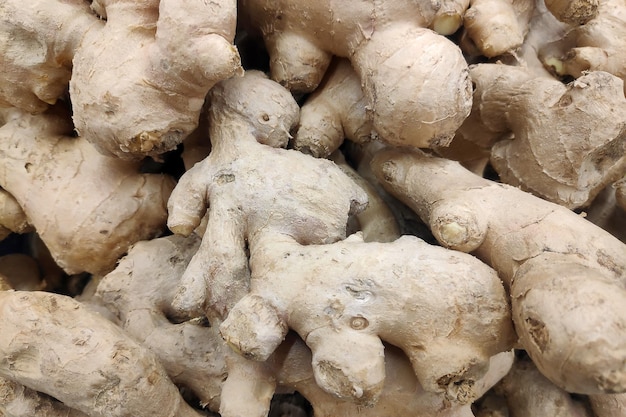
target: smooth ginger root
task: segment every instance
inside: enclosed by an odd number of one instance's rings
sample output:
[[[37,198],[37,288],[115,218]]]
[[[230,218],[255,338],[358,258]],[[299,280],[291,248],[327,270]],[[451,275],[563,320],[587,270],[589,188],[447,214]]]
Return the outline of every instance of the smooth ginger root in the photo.
[[[48,112],[36,115],[27,114],[16,109],[3,112],[6,122],[0,129],[0,186],[14,197],[58,264],[69,274],[82,272],[101,273],[110,271],[132,243],[158,235],[164,230],[167,216],[166,202],[174,185],[174,181],[165,175],[139,173],[140,163],[105,157],[84,139],[72,137],[72,127],[67,115],[61,108],[57,107]]]
[[[463,33],[462,38],[467,38],[460,43],[465,53],[471,55],[481,55],[491,58],[508,53],[513,53],[520,48],[529,29],[529,23],[535,7],[535,0],[471,0],[463,18]]]
[[[66,89],[68,80],[76,130],[104,154],[135,160],[147,155],[155,156],[174,148],[196,127],[205,95],[214,84],[241,71],[239,54],[233,44],[236,21],[236,0],[204,2],[197,0],[94,0],[90,7],[97,11],[102,19],[90,12],[82,1],[39,1],[27,8],[17,1],[12,0],[4,4],[7,20],[0,28],[11,76],[0,89],[2,100],[30,111],[42,111]],[[14,84],[28,93],[29,101],[9,97],[15,90]],[[21,78],[25,73],[27,82],[23,84]]]
[[[363,86],[375,130],[392,144],[422,147],[447,143],[471,109],[471,82],[468,76],[467,65],[459,48],[448,39],[427,28],[433,20],[441,3],[427,0],[419,2],[404,0],[389,2],[334,3],[330,6],[322,2],[294,4],[285,0],[239,0],[239,7],[245,27],[261,32],[270,56],[271,78],[293,91],[311,92],[319,85],[333,55],[349,59]]]
[[[182,279],[180,292],[173,302],[178,310],[190,312],[200,310],[211,318],[223,318],[231,306],[248,292],[249,278],[247,246],[252,247],[261,235],[268,232],[277,232],[291,237],[303,244],[329,243],[345,238],[348,215],[361,211],[367,204],[367,194],[331,161],[314,158],[294,150],[282,149],[289,141],[289,132],[297,122],[299,108],[288,91],[259,72],[250,71],[243,77],[232,78],[217,85],[210,93],[209,125],[212,150],[209,156],[184,174],[170,197],[168,226],[175,233],[185,235],[191,234],[208,211],[208,221],[199,250],[190,263]]]
[[[492,182],[471,173],[455,162],[429,156],[417,151],[383,150],[372,161],[373,170],[386,190],[413,208],[430,227],[438,241],[444,246],[474,254],[494,268],[510,291],[514,322],[521,344],[543,374],[555,384],[570,392],[589,394],[626,392],[626,310],[622,307],[626,301],[626,244],[569,210],[507,185]]]
[[[469,140],[478,139],[480,146],[491,147],[491,162],[503,182],[519,187],[550,201],[572,208],[586,206],[607,185],[622,177],[626,169],[626,99],[622,92],[622,81],[613,75],[598,71],[589,73],[566,85],[552,78],[536,76],[524,68],[495,64],[481,64],[471,67],[471,74],[476,87],[474,94],[474,112],[459,131]],[[505,138],[512,133],[514,138]]]
[[[626,8],[622,0],[601,0],[598,5],[597,16],[590,20],[586,24],[572,28],[563,38],[545,46],[539,51],[542,62],[554,73],[561,76],[568,75],[578,78],[588,71],[606,71],[626,81],[626,59],[622,53],[626,46]],[[572,4],[577,4],[575,0]]]
[[[225,340],[239,352],[253,360],[266,360],[282,341],[290,328],[296,331],[312,350],[315,379],[324,390],[341,398],[352,398],[362,404],[374,404],[384,388],[385,370],[382,340],[401,348],[409,358],[420,384],[426,391],[442,393],[452,402],[465,403],[474,400],[473,383],[484,375],[490,356],[510,349],[514,335],[507,301],[501,282],[492,270],[473,257],[430,245],[413,236],[404,236],[391,243],[364,242],[356,234],[343,241],[322,245],[302,245],[289,238],[268,235],[251,248],[250,267],[252,272],[250,293],[237,303],[219,328]]]
[[[47,394],[61,401],[67,406],[80,411],[91,417],[113,417],[136,416],[198,417],[201,415],[187,405],[152,352],[136,343],[118,327],[98,314],[90,311],[78,302],[68,297],[50,293],[23,291],[1,291],[0,299],[0,377],[14,381],[33,390]]]

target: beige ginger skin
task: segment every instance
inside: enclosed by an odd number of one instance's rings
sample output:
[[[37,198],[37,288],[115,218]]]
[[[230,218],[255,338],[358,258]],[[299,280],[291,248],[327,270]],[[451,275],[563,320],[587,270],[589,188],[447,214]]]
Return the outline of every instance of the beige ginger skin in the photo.
[[[206,313],[210,319],[224,317],[232,305],[248,292],[249,274],[246,246],[252,246],[263,233],[276,232],[292,237],[302,244],[330,243],[345,238],[348,215],[361,211],[367,205],[367,194],[331,161],[314,158],[293,150],[282,149],[288,142],[289,132],[297,122],[299,108],[288,91],[259,72],[251,71],[243,77],[237,77],[218,84],[210,93],[209,125],[212,148],[210,155],[183,175],[168,201],[168,227],[177,234],[190,235],[207,212],[208,220],[202,243],[183,276],[179,292],[173,303],[179,311]]]
[[[271,77],[292,91],[311,92],[319,85],[333,55],[349,59],[359,76],[371,113],[372,122],[377,132],[392,144],[427,147],[448,142],[471,108],[471,83],[468,77],[467,66],[459,48],[446,38],[427,28],[433,20],[441,4],[430,0],[385,2],[321,2],[297,3],[284,0],[239,0],[239,8],[243,24],[248,30],[261,32],[270,56]]]
[[[190,388],[211,411],[220,411],[222,416],[234,417],[267,416],[271,392],[250,387],[249,375],[239,372],[228,372],[226,362],[235,354],[220,337],[217,326],[208,327],[196,319],[179,323],[169,321],[175,316],[170,306],[179,280],[201,241],[195,234],[187,238],[176,235],[137,243],[121,261],[116,269],[102,278],[90,303],[105,306],[129,335],[156,353],[170,376],[177,383]],[[385,372],[387,379],[377,403],[371,407],[364,408],[353,402],[339,399],[321,390],[316,384],[313,373],[310,349],[293,333],[289,333],[285,340],[263,365],[264,373],[270,386],[281,391],[296,390],[306,397],[313,407],[316,417],[344,416],[349,417],[395,417],[399,415],[409,415],[419,417],[471,417],[470,404],[452,404],[443,394],[424,391],[415,377],[408,359],[399,348],[389,345],[385,345]],[[511,351],[491,357],[488,373],[473,385],[476,396],[480,396],[505,375],[512,363]],[[243,403],[248,407],[235,414],[231,406]]]
[[[540,50],[540,56],[545,66],[549,68],[559,76],[568,75],[578,78],[588,71],[606,71],[626,81],[626,60],[622,53],[626,46],[626,37],[622,35],[626,29],[626,9],[622,0],[601,0],[598,5],[597,15],[585,24],[571,28],[564,38],[546,46]]]
[[[161,233],[165,227],[167,215],[166,202],[174,185],[174,181],[165,175],[139,173],[140,163],[102,156],[85,139],[72,137],[72,126],[65,111],[58,106],[45,113],[33,115],[14,109],[3,112],[5,124],[0,129],[0,186],[13,196],[60,266],[69,274],[81,272],[104,273],[113,269],[116,262],[134,242],[152,237]]]
[[[12,233],[25,233],[33,230],[28,221],[26,215],[18,203],[12,195],[5,190],[0,188],[0,241],[2,240]]]
[[[491,162],[503,182],[519,187],[541,197],[569,208],[587,206],[604,187],[622,177],[626,169],[626,100],[622,92],[622,80],[608,73],[599,71],[591,72],[566,85],[554,79],[535,75],[525,68],[496,64],[479,64],[471,67],[471,74],[475,84],[473,112],[459,131],[466,139],[485,147],[491,147]],[[513,132],[513,139],[505,138]]]
[[[614,237],[566,208],[546,201],[507,185],[498,184],[474,175],[455,162],[428,156],[420,152],[403,150],[385,150],[378,153],[372,161],[373,170],[386,190],[410,206],[430,227],[437,240],[446,247],[473,253],[496,270],[510,291],[514,323],[521,343],[542,373],[555,384],[570,392],[590,394],[626,392],[626,311],[623,307],[626,300],[626,246]]]
[[[364,242],[356,234],[344,241],[323,245],[302,245],[289,238],[268,235],[250,249],[250,267],[252,272],[250,293],[237,303],[220,327],[220,331],[230,345],[250,359],[265,360],[282,341],[289,327],[297,331],[313,352],[313,367],[317,383],[325,390],[339,397],[353,397],[362,404],[374,403],[382,391],[385,373],[382,339],[401,348],[410,359],[420,384],[429,392],[444,392],[450,400],[464,403],[473,397],[472,384],[484,374],[490,355],[510,349],[513,339],[508,304],[501,283],[494,272],[475,258],[427,244],[416,237],[405,236],[391,243]]]
[[[239,55],[232,43],[235,34],[236,16],[236,0],[204,2],[199,0],[96,0],[90,5],[99,15],[87,11],[83,1],[37,1],[26,9],[21,2],[10,0],[2,5],[9,19],[1,27],[0,46],[9,52],[3,55],[13,76],[30,99],[25,103],[10,97],[16,88],[11,86],[12,78],[0,90],[4,100],[30,111],[46,109],[45,103],[53,103],[67,87],[68,80],[76,130],[104,154],[129,159],[138,159],[148,155],[155,156],[174,148],[197,126],[199,114],[207,92],[217,82],[241,71]],[[19,45],[32,50],[33,59],[25,59],[20,53]],[[26,84],[20,79],[26,74]]]
[[[131,416],[197,417],[201,415],[186,404],[153,353],[132,340],[123,330],[96,313],[90,311],[74,299],[53,293],[22,291],[1,291],[0,299],[0,377],[14,381],[33,390],[45,393],[61,401],[67,406],[78,410],[92,417],[119,417]]]

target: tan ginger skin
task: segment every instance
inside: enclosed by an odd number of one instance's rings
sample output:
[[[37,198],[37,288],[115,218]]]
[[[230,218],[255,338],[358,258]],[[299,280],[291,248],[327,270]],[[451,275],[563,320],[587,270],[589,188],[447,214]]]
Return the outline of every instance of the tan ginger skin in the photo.
[[[573,27],[564,38],[546,46],[539,51],[542,62],[554,73],[558,75],[569,75],[577,78],[581,76],[587,71],[606,71],[626,81],[626,60],[622,53],[626,47],[626,36],[623,35],[626,29],[626,9],[622,0],[603,0],[599,2],[597,16],[581,26]]]
[[[529,358],[523,358],[516,361],[509,372],[495,387],[495,391],[506,398],[510,417],[537,417],[541,416],[560,417],[592,417],[582,402],[573,399],[571,394],[553,384],[540,373]]]
[[[622,92],[622,81],[610,74],[598,71],[589,73],[566,85],[554,79],[535,75],[527,69],[497,64],[479,64],[471,67],[471,74],[475,84],[473,112],[459,131],[466,139],[485,147],[491,147],[491,163],[504,183],[520,187],[550,201],[572,208],[587,206],[604,187],[622,177],[626,169],[626,100]],[[506,139],[513,132],[514,138]]]
[[[1,45],[9,52],[4,55],[11,77],[7,85],[0,88],[4,100],[31,111],[42,111],[47,103],[51,103],[65,90],[70,69],[69,89],[73,107],[76,130],[104,154],[136,159],[148,155],[154,156],[176,147],[196,126],[205,95],[215,83],[240,71],[240,57],[232,42],[235,34],[236,16],[236,0],[205,2],[198,0],[96,0],[91,5],[105,20],[86,10],[82,1],[38,1],[25,9],[22,3],[11,0],[3,3],[4,12],[11,18],[1,26],[9,43],[16,37],[23,38],[23,43]],[[24,103],[21,98],[12,98],[15,89],[10,83],[14,77],[30,99]],[[18,47],[24,44],[24,49],[32,49],[33,59],[24,60]],[[44,101],[38,103],[33,95]]]
[[[33,230],[28,221],[26,215],[19,204],[11,194],[0,188],[0,241],[2,240],[12,233],[25,233]]]
[[[484,374],[490,356],[510,348],[514,339],[505,292],[496,274],[475,258],[427,244],[416,237],[405,236],[391,243],[364,242],[355,234],[346,240],[327,245],[301,245],[286,237],[268,235],[250,249],[251,291],[232,310],[219,329],[228,343],[247,357],[264,361],[281,342],[290,327],[298,333],[313,351],[313,367],[317,383],[325,390],[340,397],[353,397],[362,404],[373,404],[381,393],[385,377],[383,346],[381,339],[401,348],[408,356],[421,385],[429,392],[445,392],[450,400],[463,403],[472,397],[472,384]]]
[[[174,185],[173,180],[164,175],[139,173],[140,163],[102,156],[85,139],[72,137],[72,126],[62,109],[55,108],[50,111],[39,115],[26,114],[18,110],[11,110],[3,113],[7,122],[0,129],[0,186],[14,197],[60,266],[69,274],[81,272],[102,273],[110,271],[132,243],[160,234],[166,226],[166,202]]]
[[[271,392],[251,388],[249,375],[239,372],[228,372],[226,362],[235,354],[219,336],[217,326],[206,327],[195,320],[174,324],[166,318],[175,315],[169,305],[176,292],[178,282],[199,244],[199,238],[194,235],[186,238],[176,235],[137,243],[120,262],[117,268],[102,279],[90,303],[106,306],[128,334],[155,352],[174,381],[191,389],[210,410],[219,411],[225,417],[267,416]],[[365,409],[351,401],[341,400],[321,390],[315,382],[311,362],[311,353],[304,343],[293,333],[289,333],[284,341],[262,366],[269,385],[282,391],[296,390],[306,397],[318,417],[344,416],[395,417],[399,415],[409,415],[419,417],[472,417],[469,404],[451,404],[443,394],[426,392],[420,386],[405,355],[397,347],[385,345],[385,370],[387,380],[377,403]],[[473,387],[476,395],[480,396],[507,372],[512,362],[512,355],[508,352],[491,357],[489,371]],[[230,405],[240,405],[243,401],[248,408],[234,414]]]
[[[337,150],[344,140],[348,139],[356,143],[362,143],[371,140],[376,136],[372,124],[367,115],[367,102],[363,93],[358,76],[348,60],[335,58],[329,67],[322,82],[315,91],[310,95],[302,106],[297,130],[294,135],[293,144],[294,149],[318,157],[327,157]]]
[[[520,48],[529,29],[529,23],[535,7],[535,0],[471,0],[463,18],[463,32],[460,44],[465,53],[471,55],[481,55],[491,58],[514,52]]]
[[[260,235],[271,231],[290,236],[302,244],[330,243],[345,238],[349,214],[361,211],[367,204],[367,194],[331,161],[318,159],[293,150],[282,149],[289,141],[289,132],[297,122],[299,108],[288,91],[259,72],[251,71],[243,77],[236,77],[218,84],[210,93],[209,125],[212,148],[211,154],[183,175],[168,201],[168,225],[174,233],[188,235],[199,225],[202,218],[208,211],[208,221],[201,245],[182,278],[179,293],[174,301],[175,307],[181,311],[206,313],[210,319],[225,316],[230,307],[248,292],[249,275],[246,245],[253,246]]]
[[[21,291],[1,291],[0,296],[0,377],[12,380],[33,390],[45,393],[63,402],[66,406],[79,410],[91,417],[157,416],[172,417],[200,417],[198,413],[186,404],[153,353],[132,340],[123,330],[96,313],[90,311],[72,298],[52,293]]]
[[[626,300],[626,246],[614,237],[566,208],[540,199],[511,186],[495,183],[470,173],[455,162],[428,156],[417,151],[386,150],[378,153],[372,161],[373,170],[386,190],[413,208],[430,227],[438,241],[446,247],[473,253],[496,270],[510,291],[514,323],[521,343],[542,373],[560,387],[570,392],[592,394],[626,392],[626,311],[623,307]]]
[[[80,411],[73,409],[54,399],[8,379],[0,378],[0,414],[4,417],[88,417],[88,415]]]
[[[261,32],[270,56],[271,77],[292,91],[311,92],[319,85],[333,55],[348,58],[359,75],[371,112],[372,121],[377,132],[392,144],[427,147],[448,142],[471,108],[471,86],[466,63],[459,48],[446,38],[428,29],[439,7],[439,3],[427,0],[414,1],[342,3],[337,1],[330,7],[324,2],[295,3],[284,0],[239,0],[239,9],[244,26]]]

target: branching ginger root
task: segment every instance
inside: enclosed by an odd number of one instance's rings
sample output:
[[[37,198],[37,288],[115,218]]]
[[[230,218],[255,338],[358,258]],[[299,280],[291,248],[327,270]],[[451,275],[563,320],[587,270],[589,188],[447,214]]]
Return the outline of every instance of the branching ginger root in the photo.
[[[622,177],[626,169],[626,100],[622,92],[622,80],[605,72],[592,72],[567,85],[547,77],[536,76],[524,68],[495,64],[478,64],[470,69],[476,88],[474,94],[474,111],[459,131],[469,140],[477,139],[485,147],[492,146],[491,161],[503,182],[520,187],[548,200],[570,208],[586,206],[607,185]],[[512,139],[495,140],[514,134]]]
[[[601,0],[598,6],[597,16],[590,20],[586,24],[572,28],[563,39],[547,45],[539,51],[541,59],[545,65],[558,75],[568,75],[578,78],[588,71],[606,71],[626,81],[626,60],[622,52],[626,47],[626,37],[622,35],[626,32],[626,8],[622,0]]]
[[[325,392],[316,385],[311,364],[311,352],[298,336],[291,332],[265,363],[259,363],[266,379],[262,385],[256,384],[239,368],[229,373],[226,364],[235,354],[220,337],[217,326],[202,325],[202,321],[192,320],[176,324],[168,320],[177,317],[169,305],[176,292],[176,286],[200,241],[195,235],[185,238],[175,235],[137,243],[120,262],[117,268],[102,279],[90,303],[107,306],[127,333],[155,352],[174,381],[191,389],[210,410],[219,411],[224,417],[263,417],[267,415],[271,393],[266,389],[296,390],[307,398],[318,417],[329,417],[339,415],[347,417],[395,417],[399,415],[410,415],[418,417],[471,417],[470,404],[451,404],[444,394],[426,392],[420,386],[405,355],[396,347],[389,345],[385,346],[385,370],[387,381],[377,403],[368,409],[351,402],[339,399]],[[508,352],[496,355],[490,359],[487,374],[476,382],[473,388],[479,396],[501,379],[511,366],[513,356]]]
[[[474,254],[496,269],[510,292],[514,322],[521,343],[542,373],[555,384],[570,392],[591,394],[626,392],[626,311],[623,307],[626,297],[626,246],[614,237],[566,208],[546,201],[509,186],[495,183],[472,174],[455,162],[427,156],[416,151],[385,150],[378,153],[372,161],[374,171],[385,188],[416,211],[431,228],[438,241],[444,246]]]
[[[102,156],[84,139],[70,136],[73,129],[63,110],[57,107],[46,113],[33,116],[17,110],[5,111],[6,123],[0,129],[0,186],[14,197],[58,263],[68,273],[88,272],[101,273],[110,271],[132,243],[161,234],[166,222],[166,201],[174,185],[173,180],[163,175],[139,173],[140,163]]]
[[[471,83],[468,77],[467,66],[459,48],[445,37],[427,29],[440,6],[439,2],[426,0],[419,2],[407,0],[388,2],[333,3],[332,7],[320,2],[297,4],[284,0],[239,0],[242,22],[247,22],[249,27],[261,31],[270,57],[271,77],[292,91],[311,92],[319,85],[333,55],[348,58],[359,76],[371,112],[372,122],[377,132],[392,144],[425,147],[449,142],[456,130],[469,113],[471,105]]]
[[[443,392],[450,400],[462,403],[473,400],[472,384],[484,374],[490,355],[510,349],[513,339],[509,308],[501,282],[493,271],[473,257],[429,245],[415,237],[405,236],[391,243],[363,242],[356,234],[343,241],[324,245],[301,245],[289,238],[268,235],[251,248],[250,265],[252,276],[250,293],[237,303],[220,327],[220,331],[230,345],[247,357],[263,361],[278,347],[290,327],[298,333],[313,351],[313,367],[317,383],[326,391],[342,398],[353,398],[362,404],[373,404],[382,391],[385,373],[382,339],[402,349],[410,359],[420,384],[429,392]]]
[[[200,417],[198,413],[186,404],[160,364],[152,353],[132,340],[118,327],[96,313],[92,313],[78,302],[68,297],[50,293],[22,291],[1,291],[0,296],[0,377],[14,381],[29,388],[52,396],[67,405],[92,417],[152,416],[183,417]]]
[[[176,147],[196,126],[205,95],[215,83],[240,71],[240,57],[232,42],[235,34],[236,16],[235,0],[205,2],[198,0],[96,0],[90,5],[103,19],[90,12],[82,1],[38,1],[26,8],[19,2],[12,0],[3,3],[6,20],[0,28],[0,45],[8,52],[4,54],[12,76],[0,89],[2,100],[30,111],[41,111],[67,88],[67,79],[73,107],[73,116],[77,131],[104,154],[136,159],[148,155],[154,156]],[[27,92],[28,100],[11,98],[14,83]],[[30,50],[31,59],[25,59],[23,50]],[[39,80],[53,78],[55,83]],[[27,83],[21,83],[25,73]]]
[[[348,60],[335,58],[329,67],[322,82],[302,106],[297,130],[294,135],[293,144],[294,149],[318,157],[327,157],[337,150],[346,138],[356,143],[362,143],[371,140],[376,136],[370,119],[367,114],[367,102],[362,90],[358,76]]]
[[[314,158],[296,151],[282,149],[289,141],[289,131],[297,123],[298,109],[296,102],[288,91],[259,72],[251,71],[243,77],[233,78],[217,85],[210,93],[211,106],[209,112],[212,151],[210,155],[185,173],[174,190],[168,203],[169,214],[168,225],[174,233],[190,235],[208,210],[208,221],[202,244],[184,274],[178,295],[173,302],[180,311],[194,312],[201,308],[211,318],[223,318],[231,306],[248,292],[249,278],[247,246],[252,247],[259,236],[270,231],[290,236],[302,244],[330,243],[345,238],[347,221],[350,214],[361,211],[367,203],[367,194],[332,162]]]

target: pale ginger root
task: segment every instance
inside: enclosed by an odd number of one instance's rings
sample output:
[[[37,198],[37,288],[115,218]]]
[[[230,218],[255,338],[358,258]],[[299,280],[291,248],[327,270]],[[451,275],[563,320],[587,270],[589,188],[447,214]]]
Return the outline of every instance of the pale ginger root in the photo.
[[[363,86],[375,130],[391,144],[421,147],[447,143],[471,109],[471,83],[468,76],[467,65],[459,48],[448,39],[426,28],[431,24],[441,4],[428,0],[418,2],[407,0],[388,2],[333,3],[332,8],[323,2],[295,3],[284,0],[239,0],[239,7],[243,23],[261,32],[270,57],[271,77],[292,91],[311,92],[319,85],[333,55],[348,58],[356,71]]]
[[[476,88],[474,94],[474,112],[459,131],[469,140],[476,138],[481,146],[491,147],[491,162],[503,182],[520,187],[550,201],[572,208],[588,205],[605,186],[622,177],[626,169],[626,99],[622,92],[622,80],[605,72],[591,72],[566,85],[554,79],[534,75],[524,68],[495,64],[477,64],[470,69]],[[514,138],[505,138],[512,132]]]
[[[95,0],[91,6],[107,20],[100,19],[86,9],[84,2],[40,1],[26,9],[21,3],[11,0],[6,5],[8,21],[1,29],[9,53],[5,54],[15,78],[34,71],[25,88],[50,103],[68,86],[60,81],[67,79],[71,60],[71,77],[69,87],[74,112],[73,116],[77,131],[103,153],[129,159],[157,155],[174,148],[196,127],[205,95],[215,83],[240,71],[240,57],[232,42],[235,34],[236,14],[236,0],[205,2],[197,0]],[[42,111],[46,104],[8,100],[13,104],[27,109]],[[33,59],[24,59],[22,50],[32,48]],[[37,77],[44,79],[49,76],[57,78],[54,84],[38,81]],[[13,92],[9,78],[8,95]]]
[[[545,0],[545,4],[547,8],[559,21],[573,25],[584,25],[597,16],[599,12],[599,5],[605,0]]]
[[[80,411],[73,409],[54,399],[8,379],[0,378],[0,415],[4,417],[88,417],[88,415]]]
[[[623,208],[619,206],[617,199],[619,188],[615,189],[615,183],[611,186],[608,186],[595,198],[590,206],[585,209],[584,214],[586,219],[610,233],[626,244],[626,212]]]
[[[378,193],[375,187],[362,177],[346,162],[345,158],[341,152],[337,151],[332,154],[330,159],[347,175],[351,178],[367,193],[368,199],[368,206],[362,211],[354,215],[354,219],[359,223],[356,229],[360,231],[364,241],[389,242],[396,240],[401,235],[398,223],[392,211],[383,198]]]
[[[19,204],[11,194],[0,188],[0,241],[2,240],[12,233],[25,233],[33,230],[27,219],[26,215]]]
[[[290,130],[297,124],[298,106],[288,91],[259,72],[251,71],[243,77],[232,78],[217,85],[210,93],[209,125],[212,148],[211,154],[184,174],[172,194],[168,204],[169,214],[168,225],[175,234],[190,235],[208,211],[208,220],[201,246],[189,265],[182,279],[179,293],[173,302],[179,311],[198,312],[201,308],[210,319],[224,317],[231,306],[247,293],[249,282],[248,258],[246,245],[251,247],[260,236],[268,232],[276,232],[290,236],[302,244],[330,243],[345,238],[347,221],[350,214],[361,211],[367,203],[367,195],[331,161],[314,158],[296,151],[279,148],[287,145]]]
[[[595,417],[626,417],[626,394],[600,394],[596,395],[591,395],[589,398]]]
[[[336,58],[329,67],[323,80],[314,93],[309,96],[301,108],[299,124],[293,140],[293,148],[302,152],[310,154],[316,157],[327,157],[337,150],[346,138],[357,143],[362,143],[373,139],[375,135],[371,121],[367,115],[367,103],[357,75],[348,60]]]
[[[547,45],[540,50],[540,56],[543,63],[558,75],[569,75],[577,78],[583,75],[588,71],[606,71],[626,81],[626,59],[622,53],[626,47],[626,8],[622,0],[601,0],[598,6],[597,16],[590,20],[586,24],[572,28],[563,39]]]
[[[461,44],[465,53],[472,55],[481,55],[491,58],[509,53],[513,53],[520,48],[529,29],[529,23],[535,7],[535,0],[471,0],[463,19],[463,32]]]
[[[36,391],[48,394],[62,402],[67,406],[83,412],[91,417],[142,416],[192,417],[201,415],[186,404],[153,353],[133,341],[121,329],[98,314],[90,311],[78,302],[68,297],[50,293],[23,291],[2,291],[0,295],[0,377],[14,381]]]
[[[250,359],[265,360],[278,347],[290,328],[296,331],[312,350],[315,379],[324,390],[341,398],[352,398],[362,404],[373,404],[382,391],[385,378],[383,340],[401,348],[410,359],[418,379],[426,391],[443,393],[453,402],[467,403],[476,398],[472,390],[473,383],[484,375],[490,355],[510,349],[514,335],[508,304],[501,282],[493,271],[475,258],[428,244],[413,236],[404,236],[392,243],[364,242],[355,234],[346,240],[327,245],[301,245],[289,238],[268,235],[250,248],[251,290],[232,310],[219,329],[229,345]]]
[[[138,242],[120,262],[117,268],[102,279],[90,303],[104,305],[112,312],[127,333],[155,352],[171,377],[178,383],[192,390],[211,411],[219,410],[224,417],[263,417],[267,415],[268,399],[273,392],[267,393],[266,388],[277,387],[280,391],[297,390],[311,403],[316,417],[330,417],[338,415],[346,417],[395,417],[399,415],[409,415],[419,417],[472,417],[469,404],[453,405],[441,394],[425,392],[420,386],[405,355],[396,347],[389,345],[385,346],[385,372],[388,378],[377,403],[368,409],[351,402],[338,399],[321,390],[315,382],[311,362],[311,353],[301,339],[291,332],[266,363],[260,363],[266,382],[262,385],[254,384],[256,375],[245,374],[246,368],[237,368],[232,372],[228,371],[226,362],[236,355],[219,336],[217,326],[207,327],[197,320],[173,324],[165,317],[174,314],[169,305],[174,296],[177,284],[200,241],[195,235],[185,238],[176,235],[144,242]],[[492,356],[487,374],[476,382],[473,388],[478,396],[486,391],[507,373],[512,363],[511,352]],[[247,406],[245,410],[236,412],[242,405]]]
[[[529,358],[523,358],[516,361],[508,374],[496,385],[495,390],[506,398],[510,417],[539,417],[543,416],[558,417],[592,417],[582,402],[576,400],[567,392],[553,384],[540,373]]]
[[[79,47],[84,34],[99,22],[89,11],[89,5],[83,0],[52,1],[46,0],[30,0],[27,8],[20,0],[5,0],[0,5],[0,15],[4,16],[0,23],[0,66],[3,70],[0,82],[0,105],[17,107],[30,112],[43,112],[66,92],[71,75],[72,61],[75,50]]]
[[[463,20],[470,3],[470,0],[443,0],[441,4],[440,8],[438,9],[430,26],[431,29],[440,34],[446,36],[454,34],[463,24]]]
[[[372,161],[374,171],[385,188],[416,211],[431,228],[438,241],[444,246],[474,254],[496,269],[510,292],[514,322],[522,345],[542,373],[554,383],[567,391],[586,394],[626,392],[626,311],[623,307],[626,297],[626,245],[608,233],[563,207],[543,200],[508,185],[498,184],[472,174],[455,162],[429,156],[417,151],[384,150],[378,153]]]
[[[106,157],[97,152],[94,147],[82,138],[71,137],[72,127],[64,112],[59,107],[43,114],[31,115],[15,109],[4,112],[6,123],[0,129],[0,186],[14,197],[52,254],[56,262],[68,273],[88,272],[101,273],[110,271],[132,243],[160,234],[166,226],[166,201],[174,185],[173,180],[162,174],[139,174],[140,163]]]

